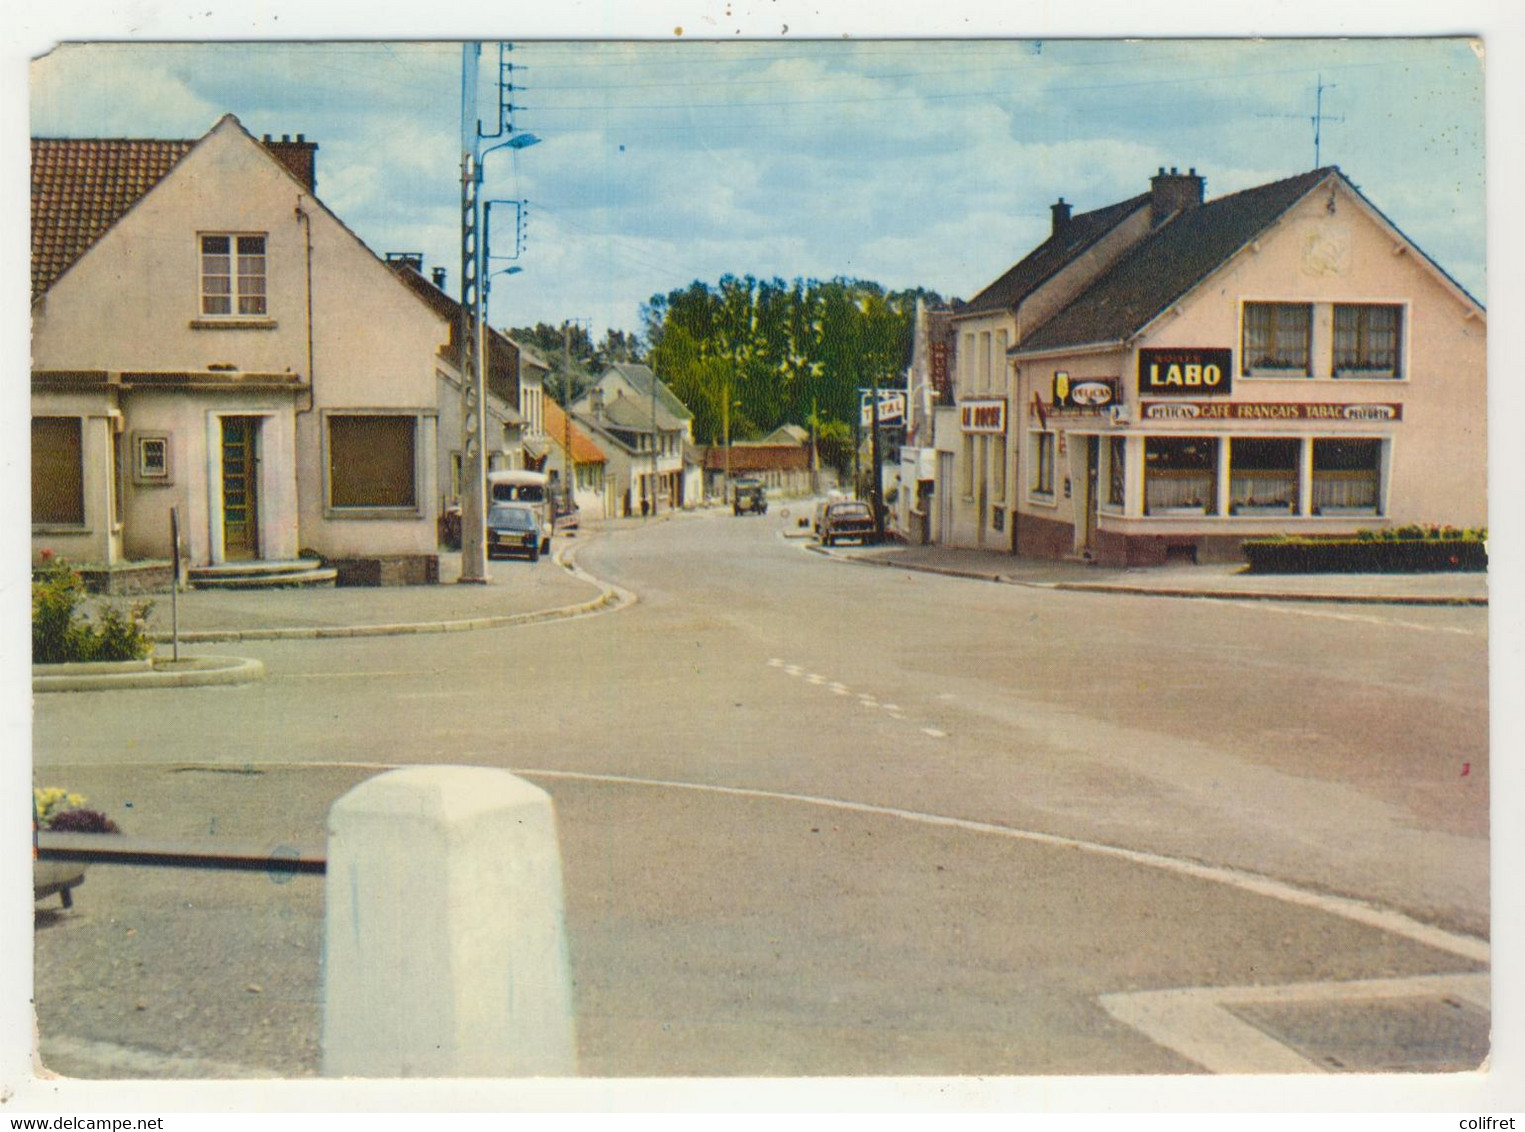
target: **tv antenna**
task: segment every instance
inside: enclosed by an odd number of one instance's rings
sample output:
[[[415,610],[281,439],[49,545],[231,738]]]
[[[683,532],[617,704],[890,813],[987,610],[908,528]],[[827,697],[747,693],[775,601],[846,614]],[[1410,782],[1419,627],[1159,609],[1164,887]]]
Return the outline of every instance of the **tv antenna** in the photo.
[[[1314,169],[1321,168],[1321,146],[1322,130],[1325,123],[1340,123],[1345,121],[1344,117],[1326,115],[1322,109],[1323,94],[1327,90],[1336,89],[1336,84],[1323,85],[1321,73],[1316,80],[1315,112],[1308,119],[1313,128],[1313,138],[1315,153]],[[1258,117],[1271,118],[1302,118],[1304,115],[1286,115],[1262,114]]]

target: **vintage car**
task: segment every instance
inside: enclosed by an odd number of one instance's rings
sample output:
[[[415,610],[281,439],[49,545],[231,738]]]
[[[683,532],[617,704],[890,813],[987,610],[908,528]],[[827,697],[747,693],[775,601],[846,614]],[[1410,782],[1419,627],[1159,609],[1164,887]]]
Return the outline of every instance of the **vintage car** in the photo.
[[[740,479],[735,482],[733,501],[733,514],[739,516],[745,513],[758,514],[767,514],[766,488],[760,480],[752,479]]]
[[[830,546],[844,540],[855,540],[866,544],[875,538],[875,525],[872,511],[867,503],[850,500],[826,504],[819,520],[819,536],[823,545]]]
[[[531,562],[537,562],[544,546],[549,546],[549,537],[543,532],[537,509],[523,504],[495,504],[490,508],[487,518],[487,557],[492,558],[499,555],[513,555],[524,556]]]

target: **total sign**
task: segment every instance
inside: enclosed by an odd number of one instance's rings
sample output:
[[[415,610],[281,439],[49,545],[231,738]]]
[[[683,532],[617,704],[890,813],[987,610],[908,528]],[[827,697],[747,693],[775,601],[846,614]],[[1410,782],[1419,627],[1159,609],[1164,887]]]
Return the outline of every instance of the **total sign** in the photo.
[[[1207,395],[1225,395],[1232,392],[1232,350],[1219,348],[1164,348],[1139,350],[1138,391],[1143,396],[1176,396],[1199,397]]]

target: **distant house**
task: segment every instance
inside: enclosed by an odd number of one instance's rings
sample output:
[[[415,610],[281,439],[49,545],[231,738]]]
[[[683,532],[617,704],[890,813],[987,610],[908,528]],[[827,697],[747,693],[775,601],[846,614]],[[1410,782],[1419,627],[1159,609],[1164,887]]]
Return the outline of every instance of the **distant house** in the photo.
[[[669,413],[659,398],[654,403],[649,392],[637,401],[615,385],[616,393],[607,400],[598,386],[578,403],[588,405],[587,411],[573,411],[573,421],[584,428],[607,456],[606,483],[616,514],[630,516],[681,508],[690,503],[684,494],[683,458],[688,422]]]
[[[607,478],[608,457],[583,428],[573,422],[555,401],[548,398],[544,400],[545,438],[549,446],[545,469],[555,482],[558,490],[570,479],[573,486],[573,501],[581,516],[589,518],[612,517],[615,513],[613,496]]]
[[[547,368],[544,362],[503,333],[489,327],[485,353],[486,369],[484,376],[488,432],[485,466],[488,471],[541,466],[546,456],[542,379]],[[430,307],[449,321],[449,340],[438,352],[440,443],[437,455],[441,507],[452,508],[461,503],[462,445],[462,380],[459,354],[460,302],[443,291],[441,274],[427,280],[422,273],[422,257],[411,253],[390,253],[387,259],[402,281]]]
[[[709,446],[704,451],[706,495],[724,498],[727,492],[727,473],[732,481],[743,477],[760,479],[772,492],[783,495],[809,495],[814,489],[811,470],[811,452],[807,433],[803,442],[792,439],[791,434],[785,432],[786,440],[781,443],[764,441],[737,442],[730,446]]]
[[[275,570],[312,550],[338,568],[341,582],[423,582],[437,579],[438,356],[450,333],[449,321],[419,298],[315,196],[315,145],[302,138],[259,141],[227,114],[200,140],[38,139],[32,142],[32,548],[34,562],[54,554],[118,577],[172,556],[170,509],[177,509],[184,546],[194,566],[217,568],[252,562]]]
[[[643,498],[650,508],[653,498],[658,509],[691,506],[699,502],[699,468],[684,459],[685,445],[693,444],[692,413],[648,367],[639,363],[616,363],[607,368],[573,403],[574,416],[597,436],[610,457],[609,474],[617,483],[614,493],[620,513],[639,514]],[[652,433],[655,426],[658,455],[654,474],[651,467],[650,450],[640,438],[641,432]],[[617,416],[623,424],[613,423]]]

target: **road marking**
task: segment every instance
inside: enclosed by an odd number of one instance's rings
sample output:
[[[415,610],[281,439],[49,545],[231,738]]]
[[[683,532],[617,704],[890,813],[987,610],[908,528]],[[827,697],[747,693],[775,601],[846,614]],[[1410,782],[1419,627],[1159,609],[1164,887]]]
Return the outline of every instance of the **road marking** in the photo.
[[[819,674],[811,673],[808,678],[808,682],[813,685],[821,685],[826,683],[826,678]]]
[[[924,727],[920,729],[924,734],[934,738],[943,738],[947,737],[947,733],[935,728],[928,727]]]
[[[1259,601],[1237,601],[1227,598],[1209,599],[1239,609],[1257,609],[1280,614],[1334,620],[1347,623],[1355,623],[1408,629],[1420,631],[1448,633],[1469,636],[1483,636],[1482,631],[1452,626],[1438,626],[1361,614],[1345,613]]]
[[[366,679],[384,677],[421,677],[438,676],[439,672],[432,670],[393,670],[361,671],[347,670],[345,671],[325,671],[302,673],[280,673],[267,675],[268,680],[342,679]]]
[[[1328,1072],[1324,1066],[1309,1060],[1232,1013],[1229,1008],[1237,1005],[1314,1004],[1343,1004],[1397,998],[1456,997],[1487,1013],[1490,1009],[1490,977],[1486,973],[1434,975],[1337,983],[1307,983],[1267,986],[1201,987],[1101,995],[1098,1002],[1114,1017],[1215,1074]]]
[[[713,793],[730,796],[799,803],[844,811],[892,817],[917,823],[1009,838],[1053,847],[1071,849],[1186,876],[1326,913],[1480,963],[1490,962],[1490,946],[1487,940],[1425,924],[1400,912],[1360,900],[1308,890],[1260,874],[1142,851],[992,823],[820,796],[793,794],[759,789],[595,773],[523,768],[512,771],[524,775]]]
[[[789,675],[795,677],[801,676],[803,674],[803,670],[800,666],[791,664],[784,667],[784,671]]]

